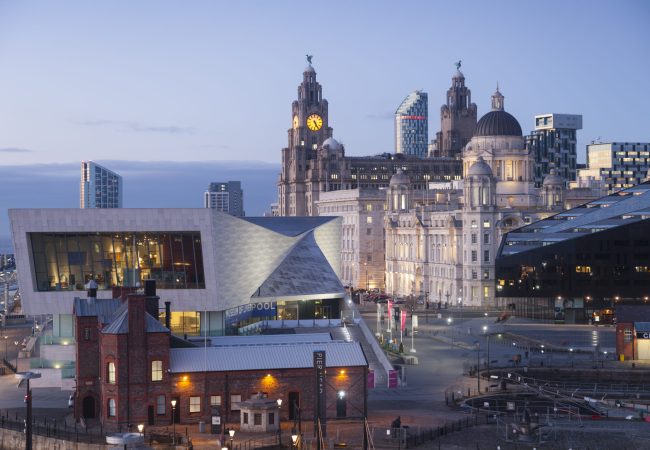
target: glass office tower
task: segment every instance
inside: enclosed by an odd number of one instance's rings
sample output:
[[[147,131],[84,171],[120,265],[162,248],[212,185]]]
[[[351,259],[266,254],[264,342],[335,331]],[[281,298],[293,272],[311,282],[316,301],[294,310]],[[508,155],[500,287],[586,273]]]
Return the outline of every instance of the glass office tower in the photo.
[[[428,136],[428,98],[427,93],[420,91],[414,91],[407,96],[396,111],[395,116],[395,152],[424,158],[427,154]]]

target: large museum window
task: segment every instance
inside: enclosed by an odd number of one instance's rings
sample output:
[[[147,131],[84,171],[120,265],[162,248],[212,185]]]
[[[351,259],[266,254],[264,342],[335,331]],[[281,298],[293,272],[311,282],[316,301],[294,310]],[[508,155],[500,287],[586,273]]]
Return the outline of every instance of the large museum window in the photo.
[[[160,360],[155,360],[151,361],[151,380],[154,381],[162,381],[162,376],[163,372],[162,365],[162,361]]]
[[[111,384],[115,384],[116,382],[116,376],[115,363],[113,362],[109,362],[107,366],[107,382]]]
[[[200,232],[135,232],[91,233],[30,233],[35,275],[38,291],[85,290],[85,284],[92,279],[96,281],[99,289],[110,289],[117,286],[132,286],[143,285],[145,279],[155,279],[157,287],[163,289],[204,289],[205,285]]]

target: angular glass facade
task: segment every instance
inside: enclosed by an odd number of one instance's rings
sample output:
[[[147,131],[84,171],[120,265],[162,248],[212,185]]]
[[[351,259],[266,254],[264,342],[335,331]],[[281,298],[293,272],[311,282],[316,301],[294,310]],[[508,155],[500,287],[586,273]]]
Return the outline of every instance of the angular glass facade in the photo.
[[[109,289],[116,286],[128,286],[143,285],[144,279],[155,279],[157,287],[161,289],[205,289],[205,284],[200,232],[142,232],[84,233],[28,233],[31,243],[37,291],[64,290],[85,290],[85,284],[92,279],[96,281],[99,289]]]
[[[427,156],[428,136],[428,98],[427,93],[420,91],[414,91],[405,99],[395,113],[395,152],[409,155],[413,155],[421,158]]]

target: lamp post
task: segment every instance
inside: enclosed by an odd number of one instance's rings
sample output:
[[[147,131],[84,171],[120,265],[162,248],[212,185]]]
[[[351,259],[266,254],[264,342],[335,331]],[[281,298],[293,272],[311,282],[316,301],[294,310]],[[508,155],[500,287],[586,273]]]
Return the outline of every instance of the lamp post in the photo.
[[[291,437],[292,441],[292,448],[295,449],[297,448],[297,443],[298,435],[294,434],[293,433]]]
[[[481,392],[480,383],[480,342],[476,340],[477,358],[477,393],[479,396]]]
[[[36,378],[40,378],[42,374],[27,371],[29,372],[15,373],[16,378],[20,380],[18,387],[21,387],[24,382],[26,385],[26,397],[25,395],[26,410],[25,429],[26,441],[25,450],[32,450],[32,394],[30,386],[30,380]]]
[[[367,262],[364,262],[365,274],[366,287],[366,291],[370,290],[369,289],[369,285],[368,272]]]
[[[230,444],[230,450],[233,450],[233,443],[234,439],[235,431],[232,427],[230,430],[229,428]]]
[[[144,424],[140,424],[136,427],[138,427],[138,430],[141,436],[144,437],[143,431],[144,429]]]
[[[172,440],[174,446],[175,444],[175,407],[176,409],[177,400],[176,399],[172,399],[171,401],[172,411],[172,416],[173,434],[173,438]]]
[[[6,361],[8,356],[8,348],[7,350],[8,337],[9,336],[5,335],[3,337],[5,341],[5,346],[4,361]]]
[[[16,346],[16,353],[17,351],[16,357],[15,370],[17,373],[18,369],[18,352],[19,354],[18,347],[20,342],[16,340],[14,343]]]
[[[282,401],[283,401],[280,397],[278,400],[277,398],[278,410],[278,436],[279,446],[282,447],[282,430],[281,413],[281,409]]]

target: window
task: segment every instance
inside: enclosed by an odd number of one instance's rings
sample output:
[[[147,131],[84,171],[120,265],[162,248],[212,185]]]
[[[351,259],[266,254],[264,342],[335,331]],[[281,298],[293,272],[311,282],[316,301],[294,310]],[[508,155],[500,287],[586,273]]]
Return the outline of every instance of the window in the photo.
[[[487,280],[488,278],[489,280],[489,274],[490,276],[489,270],[484,270],[483,277],[483,278]]]
[[[189,408],[189,412],[192,413],[196,413],[200,412],[201,408],[200,407],[200,397],[196,396],[192,396],[191,398],[190,396]]]
[[[241,395],[237,394],[232,394],[231,397],[230,401],[231,405],[231,409],[232,411],[236,411],[240,410],[240,406],[239,405],[241,402]]]
[[[213,395],[211,396],[210,397],[210,406],[220,406],[221,404],[221,396],[219,395]]]
[[[489,233],[485,233],[483,236],[483,243],[485,244],[489,244]]]
[[[490,228],[491,225],[489,220],[484,220],[483,223],[483,228]]]
[[[87,327],[85,328],[84,329],[84,340],[89,341],[90,339],[91,333],[91,329]]]
[[[632,329],[624,329],[624,342],[632,342],[632,338],[633,334]]]
[[[472,271],[471,274],[471,278],[473,279],[477,279],[477,273],[476,271]]]
[[[155,360],[151,362],[151,380],[155,382],[156,381],[161,381],[163,373],[162,368],[162,361],[158,360]]]
[[[471,223],[471,228],[473,229],[477,228],[477,222],[474,220],[472,220]]]
[[[157,401],[156,406],[157,406],[156,413],[159,415],[165,415],[166,413],[166,404],[165,397],[164,395],[160,395],[157,397]]]
[[[111,417],[115,417],[116,415],[116,403],[114,399],[109,399],[108,402],[108,416]]]
[[[258,426],[262,425],[262,414],[260,413],[254,413],[254,421],[253,425]]]
[[[485,262],[489,262],[490,260],[490,254],[489,250],[484,250],[483,261]]]
[[[484,288],[484,297],[487,298],[489,297],[489,289],[486,285]]]
[[[471,260],[472,262],[476,262],[477,260],[477,252],[476,250],[472,250],[471,253]]]
[[[371,224],[373,222],[373,218],[370,216],[369,215],[366,219],[367,224]]]
[[[249,414],[246,412],[244,412],[243,415],[243,424],[248,424],[249,422]]]
[[[271,412],[272,413],[268,413],[268,424],[270,425],[274,425],[275,419],[275,413]]]
[[[366,211],[371,212],[372,210],[372,205],[373,204],[369,203],[367,204],[366,205]]]
[[[476,233],[472,233],[471,236],[471,243],[473,244],[477,244],[477,237]]]
[[[114,384],[116,383],[116,379],[115,364],[114,362],[109,362],[107,366],[107,379],[108,383]]]

